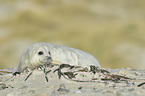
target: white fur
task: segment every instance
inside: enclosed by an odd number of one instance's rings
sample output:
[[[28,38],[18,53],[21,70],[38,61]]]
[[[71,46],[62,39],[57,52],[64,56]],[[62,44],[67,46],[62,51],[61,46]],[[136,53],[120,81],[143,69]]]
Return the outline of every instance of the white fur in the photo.
[[[86,67],[90,67],[90,65],[94,65],[100,67],[100,66],[97,60],[93,56],[86,52],[82,51],[81,50],[67,47],[58,45],[56,45],[45,43],[39,42],[41,43],[37,43],[33,45],[26,49],[24,53],[23,53],[17,70],[18,72],[22,71],[25,67],[32,67],[48,63],[49,62],[57,64],[69,64],[79,66]],[[41,55],[38,55],[38,51],[39,53],[41,51],[45,54]],[[51,57],[51,61],[50,59],[49,57]],[[50,51],[50,55],[49,53]]]

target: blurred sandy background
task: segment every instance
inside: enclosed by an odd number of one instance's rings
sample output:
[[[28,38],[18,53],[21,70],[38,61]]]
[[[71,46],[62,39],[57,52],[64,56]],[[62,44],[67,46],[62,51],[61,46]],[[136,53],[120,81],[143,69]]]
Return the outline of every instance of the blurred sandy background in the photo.
[[[39,42],[44,42],[62,45],[80,49],[84,51],[88,52],[96,57],[100,63],[103,68],[120,68],[125,67],[145,69],[145,4],[145,0],[0,0],[0,68],[14,68],[18,65],[21,55],[26,48],[34,43]]]

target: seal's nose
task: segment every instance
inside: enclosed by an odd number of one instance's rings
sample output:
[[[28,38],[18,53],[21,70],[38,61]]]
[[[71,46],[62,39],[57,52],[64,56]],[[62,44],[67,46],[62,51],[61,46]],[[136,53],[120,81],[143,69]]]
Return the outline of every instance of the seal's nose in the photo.
[[[46,56],[46,57],[48,60],[53,59],[49,56]]]
[[[48,59],[51,59],[51,57],[48,57]]]

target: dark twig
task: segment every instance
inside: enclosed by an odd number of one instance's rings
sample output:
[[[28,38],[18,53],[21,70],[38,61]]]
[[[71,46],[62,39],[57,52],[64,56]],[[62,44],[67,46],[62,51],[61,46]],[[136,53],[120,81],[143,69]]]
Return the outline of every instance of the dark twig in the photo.
[[[16,72],[18,71],[15,72],[11,75],[16,76],[18,74],[22,73],[20,72]]]
[[[59,68],[61,69],[64,68],[70,68],[71,69],[75,67],[68,64],[61,64]]]
[[[24,81],[26,81],[30,76],[30,74],[31,76],[33,72],[30,72],[28,76],[26,77]]]
[[[110,72],[109,71],[104,69],[100,69],[101,71],[101,73],[105,74],[109,74]]]
[[[51,70],[47,71],[45,73],[45,78],[48,83],[48,79],[47,75],[50,71],[51,73]]]
[[[74,79],[77,74],[74,74],[73,72],[64,72],[63,74],[68,76],[68,78],[72,79],[73,77]]]
[[[102,69],[98,67],[91,65],[90,68],[90,72],[95,73],[93,74],[97,73],[101,73],[100,72],[104,74],[106,74],[110,73],[110,72],[104,69]]]
[[[125,81],[132,80],[132,78],[127,77],[119,75],[114,75],[108,74],[108,76],[107,74],[105,78],[101,78],[101,80],[106,80],[104,81],[108,80],[117,82],[120,81]]]
[[[63,77],[68,80],[78,82],[100,82],[98,81],[94,80],[96,81],[88,80],[76,80],[68,78],[63,74],[62,75]]]
[[[95,73],[93,74],[98,73],[100,72],[100,69],[97,67],[92,65],[90,67],[90,72]]]
[[[142,83],[137,85],[137,87],[140,87],[144,85],[145,83],[145,82]]]
[[[58,74],[59,80],[61,77],[61,75],[63,75],[60,68],[58,70]]]
[[[41,70],[43,67],[43,71],[45,75],[46,82],[48,82],[48,78],[47,75],[50,71],[51,73],[51,70],[46,71],[46,66],[47,68],[48,64],[44,64],[46,65],[41,66]]]
[[[63,74],[61,71],[61,69],[66,68],[70,68],[71,69],[75,67],[68,64],[61,64],[58,69],[54,70],[53,72],[54,74],[57,70],[58,72],[58,74],[59,80]]]

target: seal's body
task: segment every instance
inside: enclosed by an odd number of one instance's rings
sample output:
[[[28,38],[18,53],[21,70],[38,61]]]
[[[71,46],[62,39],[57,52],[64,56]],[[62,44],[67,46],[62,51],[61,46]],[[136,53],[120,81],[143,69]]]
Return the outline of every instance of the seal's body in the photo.
[[[76,66],[89,67],[90,65],[94,65],[100,67],[99,63],[98,62],[93,56],[86,52],[76,49],[63,46],[50,44],[46,43],[45,43],[39,42],[41,43],[37,43],[33,45],[26,49],[24,53],[22,54],[17,71],[18,72],[24,71],[22,70],[27,67],[30,68],[32,67],[41,65],[49,63],[60,64],[71,64]]]

